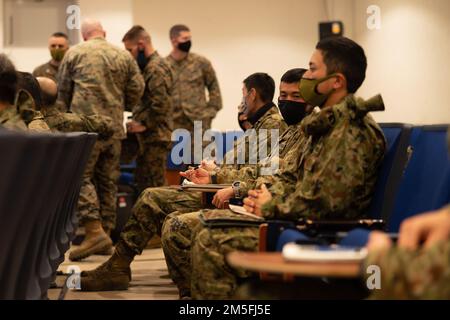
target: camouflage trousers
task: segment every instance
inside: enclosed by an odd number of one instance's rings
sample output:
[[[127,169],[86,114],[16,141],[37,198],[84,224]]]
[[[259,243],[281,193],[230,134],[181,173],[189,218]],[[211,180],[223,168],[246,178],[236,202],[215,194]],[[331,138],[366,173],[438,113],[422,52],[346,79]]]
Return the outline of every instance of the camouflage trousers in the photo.
[[[192,192],[188,192],[168,187],[162,187],[158,188],[149,188],[143,191],[139,197],[133,208],[131,216],[124,227],[121,233],[120,240],[126,244],[135,254],[141,254],[150,239],[155,235],[161,235],[162,226],[166,217],[171,213],[176,211],[180,213],[190,212],[201,208],[201,193]]]
[[[121,145],[120,140],[111,139],[107,140],[98,140],[95,145],[88,161],[84,174],[78,204],[78,208],[81,224],[93,220],[101,220],[104,230],[110,230],[114,229],[116,220],[116,205],[117,183],[119,175],[119,164]]]
[[[258,247],[259,227],[206,228],[199,222],[200,211],[182,214],[170,215],[164,223],[162,235],[162,245],[170,275],[180,291],[180,296],[191,296],[196,299],[224,299],[231,298],[237,288],[237,279],[249,277],[252,273],[242,270],[233,269],[227,264],[225,258],[228,253],[236,250],[247,251],[256,251]],[[227,216],[228,210],[213,209],[216,214]]]
[[[181,297],[186,296],[190,296],[191,268],[191,239],[197,227],[200,227],[199,212],[195,212],[185,213],[175,212],[169,215],[164,222],[162,229],[161,241],[170,277],[177,286]]]
[[[124,163],[128,163],[135,159],[136,159],[135,183],[139,193],[142,193],[147,188],[158,187],[166,185],[165,171],[167,160],[167,155],[170,150],[171,142],[155,141],[140,134],[128,134],[127,139],[122,141],[122,153],[121,158]]]

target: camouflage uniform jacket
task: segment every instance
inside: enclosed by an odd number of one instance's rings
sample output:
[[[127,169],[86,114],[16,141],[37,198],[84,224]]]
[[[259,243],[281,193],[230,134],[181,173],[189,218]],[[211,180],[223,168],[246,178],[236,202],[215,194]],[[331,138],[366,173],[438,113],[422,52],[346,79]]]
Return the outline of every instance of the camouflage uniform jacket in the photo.
[[[270,166],[273,162],[278,161],[278,166],[281,168],[284,164],[284,159],[287,152],[295,147],[298,142],[301,133],[299,124],[295,124],[287,127],[287,128],[281,135],[279,139],[278,147],[270,150],[270,156],[264,159],[256,165],[247,165],[236,168],[232,167],[223,168],[217,172],[217,179],[218,183],[223,183],[236,181],[240,181],[240,195],[245,196],[249,190],[254,189],[261,185],[263,183],[270,185],[274,177],[271,175],[264,175],[261,168]]]
[[[209,60],[199,55],[193,53],[189,53],[186,58],[180,61],[176,61],[169,55],[166,60],[172,68],[174,75],[174,84],[172,97],[174,106],[174,123],[178,119],[186,116],[193,121],[195,120],[212,119],[216,116],[217,112],[222,109],[222,100],[218,81],[214,70]],[[206,100],[205,89],[208,88],[209,100]]]
[[[16,131],[26,131],[28,130],[27,126],[23,120],[15,107],[16,106],[11,105],[6,108],[5,109],[0,111],[0,126],[4,128]]]
[[[273,198],[261,208],[265,218],[272,218],[290,220],[296,220],[302,217],[317,218],[352,218],[363,215],[371,200],[378,174],[378,170],[384,156],[386,144],[382,130],[368,113],[369,109],[361,111],[365,102],[361,99],[356,98],[352,95],[348,95],[338,104],[323,109],[319,112],[314,112],[303,120],[301,124],[299,142],[297,147],[288,151],[285,158],[285,165],[282,171],[276,174],[274,182],[270,187]]]
[[[59,91],[58,98],[58,104],[64,106],[66,110],[70,110],[78,114],[91,115],[97,114],[112,117],[114,125],[114,139],[122,139],[126,137],[123,125],[123,109],[132,110],[140,101],[144,88],[144,82],[140,71],[135,61],[128,52],[112,45],[102,38],[98,37],[87,41],[71,48],[65,55],[58,74]]]
[[[52,64],[50,59],[50,61],[35,68],[32,74],[33,74],[34,77],[46,77],[51,79],[56,82],[58,80],[56,79],[59,67]]]
[[[246,139],[249,130],[247,130],[245,135],[240,138],[234,145],[233,149],[231,150],[225,155],[223,163],[210,174],[217,177],[215,179],[217,183],[222,184],[232,183],[238,177],[238,173],[246,169],[251,170],[258,165],[256,164],[249,164],[249,155],[252,150],[249,144],[249,139]],[[252,129],[259,135],[259,131],[263,129],[267,130],[267,135],[262,139],[257,141],[257,149],[259,149],[262,144],[267,144],[267,153],[271,154],[271,130],[278,130],[279,136],[283,136],[288,127],[279,112],[277,107],[274,105],[257,120]],[[238,160],[242,151],[246,152],[243,158],[245,159],[244,164],[239,164]],[[229,158],[234,160],[231,165],[225,160]],[[240,149],[240,143],[245,143],[244,147]],[[278,138],[276,142],[278,143]]]
[[[158,52],[154,52],[150,57],[149,61],[144,70],[143,75],[145,83],[145,90],[140,105],[133,110],[133,119],[143,124],[148,129],[141,136],[152,141],[170,142],[173,129],[173,118],[172,120],[173,109],[171,96],[173,81],[173,74],[171,69],[167,62],[159,56]]]

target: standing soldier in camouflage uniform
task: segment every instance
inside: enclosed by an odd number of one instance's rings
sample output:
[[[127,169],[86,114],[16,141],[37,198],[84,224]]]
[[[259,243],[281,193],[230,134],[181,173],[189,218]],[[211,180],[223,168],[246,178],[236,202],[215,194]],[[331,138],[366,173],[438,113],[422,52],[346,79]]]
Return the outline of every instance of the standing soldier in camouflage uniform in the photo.
[[[156,187],[165,185],[165,172],[167,157],[171,144],[171,133],[173,129],[172,115],[173,111],[171,97],[173,78],[172,71],[166,61],[162,59],[153,47],[150,36],[141,26],[134,26],[125,35],[122,40],[126,48],[136,60],[143,74],[145,85],[145,90],[140,105],[133,110],[133,120],[126,125],[128,133],[135,134],[139,145],[137,159],[137,167],[135,173],[135,180],[139,193],[149,187]]]
[[[201,157],[194,157],[195,150],[194,147],[194,121],[202,121],[202,133],[210,128],[212,120],[222,107],[222,100],[218,81],[214,70],[209,60],[199,55],[190,52],[191,44],[191,33],[189,28],[184,25],[174,25],[170,31],[170,38],[173,48],[171,53],[166,59],[172,68],[175,81],[172,96],[174,107],[174,113],[173,117],[174,125],[174,129],[178,129],[182,128],[188,130],[191,134],[191,154],[193,160]],[[208,101],[206,100],[205,89],[208,89]]]
[[[161,229],[163,222],[167,215],[175,211],[182,213],[202,209],[201,194],[194,192],[188,192],[167,187],[165,188],[147,188],[140,196],[133,209],[133,213],[123,230],[115,251],[111,259],[96,269],[91,271],[82,273],[81,284],[82,290],[94,291],[111,290],[122,290],[127,289],[131,278],[131,271],[129,266],[136,254],[140,254],[150,239],[156,234],[161,234]],[[251,85],[248,89],[249,102],[251,111],[250,118],[256,132],[262,129],[278,129],[282,134],[285,130],[286,126],[272,101],[275,88],[274,80],[266,74],[255,74],[248,78]],[[235,165],[224,163],[214,171],[224,170],[229,166],[239,167],[237,163],[237,149],[232,150]],[[209,171],[202,169],[197,169],[204,172],[209,176]],[[267,143],[266,139],[258,143]],[[232,180],[227,182],[231,184]]]
[[[111,140],[97,142],[86,167],[78,207],[82,222],[86,231],[86,236],[80,247],[72,251],[69,257],[72,260],[78,260],[93,254],[110,250],[113,244],[107,233],[113,229],[115,224],[117,183],[119,172],[121,141],[125,136],[123,125],[123,112],[125,107],[130,108],[138,104],[144,89],[144,84],[142,76],[136,63],[129,53],[110,44],[105,39],[105,32],[98,21],[89,20],[82,24],[82,35],[85,42],[72,48],[66,54],[60,67],[58,76],[59,88],[59,104],[76,113],[86,115],[100,115],[109,116],[113,119],[114,133]]]
[[[373,194],[379,168],[385,152],[385,140],[381,129],[367,112],[384,108],[380,98],[371,101],[367,104],[353,96],[364,80],[367,63],[363,48],[347,38],[326,38],[319,42],[311,59],[310,68],[300,83],[300,94],[311,106],[318,106],[322,109],[306,117],[301,124],[301,135],[296,146],[288,152],[285,158],[285,164],[270,185],[262,185],[261,190],[249,190],[249,197],[243,200],[247,211],[268,219],[289,220],[293,221],[305,217],[317,219],[328,218],[354,218],[364,214]],[[194,299],[224,299],[232,297],[237,287],[238,278],[248,278],[252,274],[244,270],[237,270],[230,267],[225,260],[227,254],[235,250],[256,251],[258,246],[258,227],[209,228],[204,226],[196,231],[192,238],[191,267],[191,294]],[[227,211],[219,212],[215,210],[202,213],[204,220],[237,215]]]
[[[387,234],[375,231],[370,234],[367,246],[369,254],[364,263],[363,270],[367,270],[368,266],[375,265],[380,268],[381,288],[373,291],[370,299],[450,299],[450,204],[442,209],[418,215],[407,219],[401,224],[397,246],[392,246],[392,241]],[[450,153],[450,127],[448,133],[448,148]]]
[[[69,40],[67,35],[61,32],[56,32],[50,37],[48,43],[50,52],[52,59],[48,62],[37,67],[33,72],[33,77],[46,77],[56,81],[58,70],[61,62],[65,54],[69,49]]]

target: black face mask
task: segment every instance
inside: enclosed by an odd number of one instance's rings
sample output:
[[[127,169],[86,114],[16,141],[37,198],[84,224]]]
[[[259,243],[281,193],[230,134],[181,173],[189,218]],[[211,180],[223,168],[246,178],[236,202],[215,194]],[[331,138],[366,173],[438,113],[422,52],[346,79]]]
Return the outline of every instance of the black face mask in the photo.
[[[181,43],[178,44],[178,49],[186,53],[188,53],[189,52],[192,45],[192,43],[190,39],[189,41],[188,41]]]
[[[307,115],[306,108],[307,107],[307,103],[303,102],[299,102],[288,100],[279,100],[278,102],[278,106],[283,117],[283,118],[288,125],[293,125],[298,123]]]
[[[145,50],[138,50],[137,60],[136,58],[136,60],[138,65],[142,72],[144,70],[147,64],[149,59],[145,56]]]

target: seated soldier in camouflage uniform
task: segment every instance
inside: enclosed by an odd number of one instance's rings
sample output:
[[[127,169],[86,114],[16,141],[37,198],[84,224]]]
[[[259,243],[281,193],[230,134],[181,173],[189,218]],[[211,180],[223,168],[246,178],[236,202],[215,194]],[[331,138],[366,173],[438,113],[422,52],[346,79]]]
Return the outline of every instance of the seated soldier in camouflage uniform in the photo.
[[[373,291],[370,299],[450,299],[450,204],[436,211],[426,213],[409,218],[401,224],[397,246],[393,246],[390,238],[387,234],[376,231],[371,233],[367,246],[369,254],[364,263],[364,269],[372,265],[380,266],[381,276],[381,288]],[[450,151],[450,127],[447,138],[449,153]]]
[[[299,94],[299,82],[306,69],[293,69],[286,72],[281,78],[278,105],[285,122],[289,125],[287,129],[280,138],[278,148],[272,148],[271,155],[257,166],[244,166],[240,168],[231,168],[227,170],[213,171],[210,179],[201,180],[191,177],[196,183],[210,183],[211,178],[220,183],[227,181],[241,181],[239,191],[242,195],[246,194],[247,190],[256,186],[256,182],[262,179],[270,179],[270,176],[266,176],[263,170],[267,163],[277,162],[282,166],[286,154],[296,143],[299,137],[299,122],[313,109],[306,104]],[[192,232],[200,222],[199,217],[199,212],[181,214],[174,212],[167,217],[164,223],[162,231],[162,244],[170,276],[179,288],[180,297],[189,296],[190,292],[190,249]],[[234,193],[233,187],[219,190],[214,197],[213,202],[217,208],[223,208],[225,204],[231,197],[240,197]]]
[[[161,229],[163,222],[167,215],[175,211],[182,213],[202,209],[201,194],[183,191],[167,187],[162,188],[148,188],[140,196],[133,209],[132,215],[124,228],[112,258],[96,269],[92,271],[82,273],[81,284],[82,290],[98,291],[103,290],[122,290],[127,289],[131,276],[131,272],[129,266],[136,254],[140,254],[154,234],[161,234]],[[250,76],[244,81],[244,92],[248,101],[247,112],[248,117],[256,133],[263,129],[276,129],[282,134],[287,126],[272,101],[275,88],[274,82],[270,75],[258,73]],[[233,164],[222,163],[215,171],[227,170],[241,166],[237,164],[238,153],[236,144],[232,152]],[[209,176],[209,172],[203,168],[196,170]],[[264,143],[271,139],[269,133],[266,140],[259,141],[259,144]],[[224,182],[231,185],[232,180]],[[183,172],[184,176],[189,175]]]
[[[5,54],[0,54],[0,126],[8,129],[15,130],[37,132],[48,131],[49,129],[42,120],[42,115],[33,111],[35,103],[29,92],[26,91],[19,88],[19,85],[22,85],[22,75],[15,71],[15,67]]]
[[[302,121],[298,143],[289,151],[284,160],[285,164],[268,184],[262,184],[261,189],[249,191],[248,196],[244,201],[244,208],[249,212],[267,219],[289,220],[296,221],[301,218],[321,219],[325,218],[342,219],[359,217],[363,215],[371,200],[379,168],[385,152],[385,139],[381,129],[367,112],[384,108],[380,97],[366,103],[353,95],[363,82],[367,63],[363,49],[350,39],[340,37],[324,39],[318,43],[310,61],[310,69],[305,74],[300,83],[300,94],[311,106],[320,106],[320,111],[314,112]],[[233,297],[239,279],[251,277],[252,273],[230,267],[225,260],[227,254],[235,250],[256,251],[258,246],[258,227],[209,228],[205,226],[199,226],[192,237],[191,264],[191,296],[196,299],[225,299]],[[200,213],[205,221],[211,221],[220,217],[234,219],[237,215],[228,210],[213,210]]]

